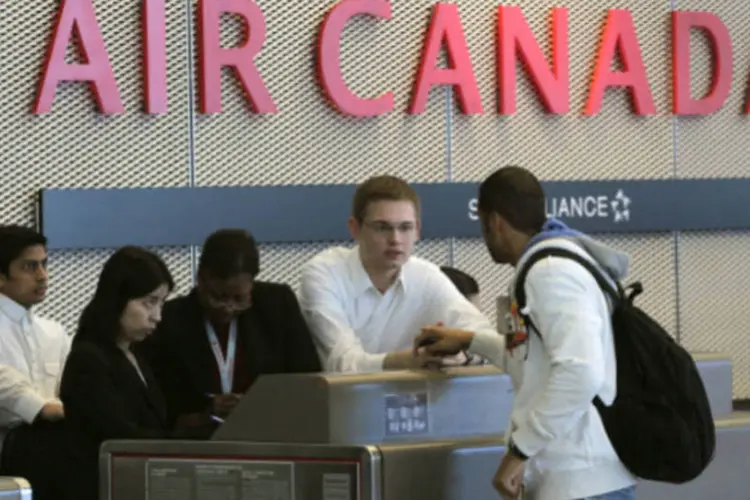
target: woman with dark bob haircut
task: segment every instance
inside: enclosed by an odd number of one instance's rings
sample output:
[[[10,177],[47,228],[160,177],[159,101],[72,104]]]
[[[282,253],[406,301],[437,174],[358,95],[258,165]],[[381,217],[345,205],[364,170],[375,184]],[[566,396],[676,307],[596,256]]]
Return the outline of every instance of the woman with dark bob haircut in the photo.
[[[67,467],[67,498],[98,500],[98,454],[100,445],[106,440],[164,438],[168,435],[164,398],[154,379],[151,371],[142,358],[134,353],[130,346],[143,340],[153,332],[160,321],[162,306],[175,285],[166,265],[156,254],[138,247],[128,246],[117,250],[104,265],[93,297],[83,311],[62,376],[60,394],[64,407],[69,441]]]

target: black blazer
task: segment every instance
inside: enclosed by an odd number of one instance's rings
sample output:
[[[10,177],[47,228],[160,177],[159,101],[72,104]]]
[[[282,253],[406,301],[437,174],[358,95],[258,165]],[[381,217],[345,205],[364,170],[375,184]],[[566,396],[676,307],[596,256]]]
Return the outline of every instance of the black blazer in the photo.
[[[98,454],[101,443],[106,440],[117,439],[143,439],[168,437],[165,401],[151,370],[142,356],[135,355],[145,379],[145,384],[132,364],[121,350],[114,345],[106,345],[83,340],[74,342],[64,367],[59,394],[65,409],[65,423],[69,446],[65,467],[71,480],[67,486],[68,497],[96,500],[98,496]]]
[[[205,331],[205,319],[195,289],[190,294],[167,302],[162,312],[162,319],[156,332],[140,347],[149,360],[167,401],[169,420],[173,424],[178,416],[207,411],[210,401],[206,394],[222,393],[215,376],[216,362]],[[321,372],[321,364],[309,330],[303,317],[295,294],[288,285],[257,281],[254,285],[252,293],[252,310],[240,315],[238,319],[238,349],[243,349],[245,364],[252,382],[263,374],[309,372]],[[254,322],[249,319],[249,314],[254,314]]]

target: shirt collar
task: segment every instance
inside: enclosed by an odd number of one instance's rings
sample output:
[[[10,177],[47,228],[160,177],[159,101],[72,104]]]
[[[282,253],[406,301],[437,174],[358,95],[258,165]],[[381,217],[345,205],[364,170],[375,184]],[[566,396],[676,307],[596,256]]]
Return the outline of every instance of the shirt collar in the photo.
[[[13,321],[20,324],[25,319],[31,321],[32,317],[31,311],[25,308],[10,298],[0,293],[0,310]]]
[[[371,289],[380,293],[373,284],[369,276],[362,263],[359,251],[359,247],[355,245],[350,253],[348,264],[351,279],[356,296],[359,296]],[[406,290],[406,281],[404,275],[404,269],[408,263],[408,260],[400,271],[394,285],[399,285],[405,293]]]

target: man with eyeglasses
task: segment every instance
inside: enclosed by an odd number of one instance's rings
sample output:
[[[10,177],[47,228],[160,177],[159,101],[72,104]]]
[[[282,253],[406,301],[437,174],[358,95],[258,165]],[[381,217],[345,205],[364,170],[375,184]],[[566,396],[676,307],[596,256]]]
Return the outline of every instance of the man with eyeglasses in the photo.
[[[323,251],[305,265],[301,275],[300,305],[312,332],[325,370],[331,372],[371,372],[385,370],[421,368],[442,362],[441,358],[413,352],[412,341],[424,326],[438,324],[461,325],[497,335],[487,318],[468,300],[463,296],[437,265],[411,255],[420,232],[420,203],[417,193],[402,179],[392,176],[379,176],[370,179],[358,186],[354,196],[352,214],[347,224],[356,244],[353,248],[337,247]]]
[[[189,437],[206,437],[234,408],[259,375],[273,373],[320,372],[321,366],[310,333],[302,315],[295,294],[288,285],[255,280],[259,270],[259,253],[255,240],[246,230],[224,229],[215,232],[205,241],[200,257],[196,287],[189,295],[173,299],[165,304],[160,325],[154,335],[142,345],[166,398],[168,413],[178,432]]]

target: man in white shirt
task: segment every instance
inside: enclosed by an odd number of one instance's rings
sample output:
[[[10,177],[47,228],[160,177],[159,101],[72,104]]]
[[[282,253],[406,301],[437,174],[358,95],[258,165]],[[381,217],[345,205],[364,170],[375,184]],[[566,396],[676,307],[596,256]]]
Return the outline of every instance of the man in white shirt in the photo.
[[[462,295],[437,265],[411,255],[420,230],[420,205],[417,193],[404,181],[394,176],[380,176],[369,179],[357,187],[353,202],[353,212],[348,222],[349,229],[357,245],[351,249],[339,247],[326,250],[316,256],[304,266],[301,277],[300,304],[317,345],[325,372],[372,372],[381,370],[420,368],[440,362],[440,358],[412,351],[411,342],[423,326],[438,323],[497,335],[487,318]]]
[[[42,302],[46,295],[48,278],[47,265],[46,238],[31,229],[18,226],[2,226],[0,230],[0,444],[2,451],[0,462],[0,473],[25,477],[32,483],[36,498],[50,498],[45,493],[50,478],[39,474],[45,474],[45,458],[53,454],[49,447],[58,446],[57,433],[50,424],[64,419],[63,405],[57,397],[62,370],[71,342],[59,323],[38,317],[32,311],[32,307]]]
[[[497,338],[478,331],[451,329],[438,326],[425,328],[415,341],[416,346],[428,337],[435,342],[425,349],[435,354],[449,354],[468,348],[498,364],[503,364],[513,380],[515,392],[506,454],[493,480],[496,489],[506,498],[515,498],[522,485],[535,500],[631,500],[635,498],[635,479],[619,460],[608,438],[598,412],[592,402],[597,395],[607,406],[614,401],[616,394],[616,365],[609,303],[593,276],[581,265],[569,259],[549,256],[531,267],[524,282],[526,307],[522,313],[530,318],[539,335],[525,327],[515,307],[511,306],[510,321],[522,343],[505,346]],[[496,172],[480,185],[478,207],[484,238],[494,262],[513,265],[518,271],[535,251],[547,247],[559,247],[576,253],[589,260],[617,281],[627,275],[628,256],[611,249],[553,219],[546,220],[545,197],[541,185],[531,173],[519,167],[505,167]],[[510,288],[513,301],[514,282]]]

